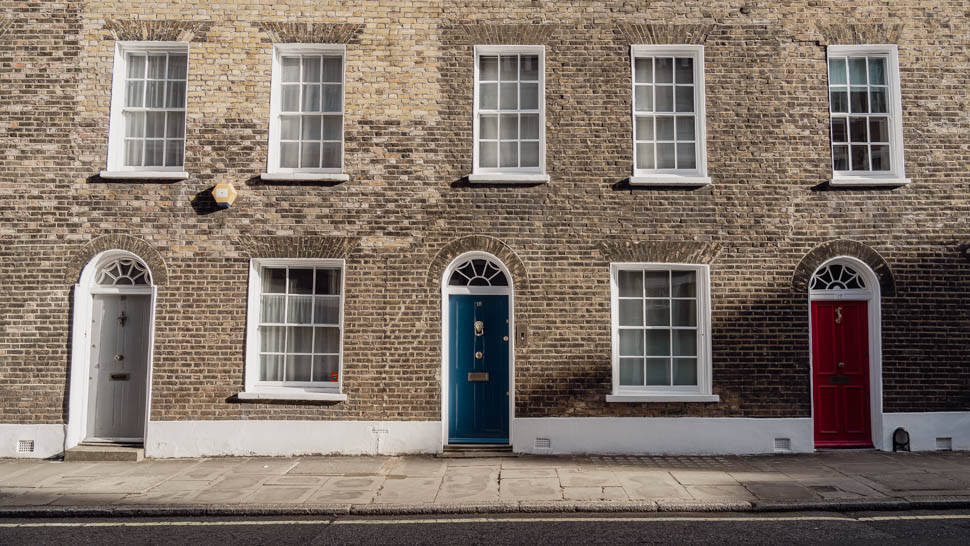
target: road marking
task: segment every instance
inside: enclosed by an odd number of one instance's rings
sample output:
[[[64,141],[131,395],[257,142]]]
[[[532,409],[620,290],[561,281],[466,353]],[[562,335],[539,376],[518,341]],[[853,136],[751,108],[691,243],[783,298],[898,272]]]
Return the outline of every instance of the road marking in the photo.
[[[339,525],[416,525],[494,523],[653,523],[690,522],[800,522],[811,521],[866,522],[921,520],[970,520],[970,514],[937,514],[933,515],[909,515],[858,517],[838,516],[761,516],[755,517],[733,516],[718,517],[710,516],[609,517],[497,517],[402,519],[297,520],[183,521],[118,522],[48,522],[26,523],[0,523],[0,528],[57,528],[140,527],[183,527],[228,526]]]

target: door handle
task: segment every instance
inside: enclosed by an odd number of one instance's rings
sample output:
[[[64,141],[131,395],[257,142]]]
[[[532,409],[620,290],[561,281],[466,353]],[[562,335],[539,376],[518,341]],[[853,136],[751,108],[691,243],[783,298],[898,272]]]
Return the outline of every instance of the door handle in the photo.
[[[839,369],[843,369],[845,367],[845,363],[843,362],[838,362],[837,364],[837,368]]]
[[[477,337],[483,336],[484,332],[484,323],[481,321],[475,321],[474,324],[474,335]]]

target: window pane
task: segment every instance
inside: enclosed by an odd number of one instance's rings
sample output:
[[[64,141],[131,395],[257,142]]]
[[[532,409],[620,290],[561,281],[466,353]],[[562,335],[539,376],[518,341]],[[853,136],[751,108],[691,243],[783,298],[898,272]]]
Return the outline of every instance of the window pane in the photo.
[[[487,80],[494,81],[498,79],[498,59],[494,56],[482,56],[479,60],[479,78],[484,81]]]
[[[686,297],[696,297],[696,275],[694,271],[673,271],[672,274],[673,297],[683,298]]]
[[[852,117],[849,121],[851,140],[853,142],[868,142],[867,133],[867,118],[863,117]]]
[[[146,120],[145,133],[147,138],[161,138],[165,136],[165,124],[166,112],[146,112]]]
[[[299,102],[300,86],[296,85],[284,85],[282,88],[282,106],[281,104],[282,111],[289,112],[299,112]]]
[[[833,142],[848,142],[848,133],[847,120],[844,118],[833,118],[831,122],[832,126],[831,131]]]
[[[520,138],[525,139],[534,139],[538,140],[540,137],[539,118],[539,114],[524,114],[520,116]]]
[[[634,60],[635,66],[635,83],[648,83],[652,82],[653,62],[652,58],[638,58]]]
[[[883,171],[890,170],[890,164],[889,145],[873,145],[871,148],[871,170],[876,171]]]
[[[637,169],[655,169],[654,156],[654,144],[651,143],[647,144],[636,144],[637,154]]]
[[[695,137],[694,129],[695,125],[695,121],[693,116],[680,116],[676,118],[676,137],[678,141],[693,141]]]
[[[301,145],[301,155],[300,168],[319,168],[320,164],[320,142],[303,142]]]
[[[142,107],[144,99],[144,81],[127,82],[126,103],[126,107]]]
[[[670,359],[664,359],[648,358],[646,361],[646,381],[647,385],[660,386],[670,385],[670,375],[669,373]]]
[[[313,308],[313,296],[287,296],[287,318],[286,323],[291,324],[311,324]]]
[[[316,269],[315,294],[320,295],[336,295],[340,294],[340,281],[341,271],[337,269]]]
[[[862,171],[869,170],[868,157],[868,146],[864,145],[859,146],[851,146],[851,162],[853,171]]]
[[[169,108],[183,108],[185,104],[186,84],[183,80],[178,82],[167,82],[166,101],[165,106]]]
[[[871,100],[871,112],[876,113],[888,113],[887,94],[887,88],[874,88],[870,90]]]
[[[512,55],[510,56],[500,56],[500,76],[502,81],[514,81],[518,79],[518,55]]]
[[[289,270],[289,279],[288,292],[291,294],[312,294],[314,285],[313,279],[314,277],[314,270],[305,268],[293,268]]]
[[[314,348],[314,353],[339,353],[339,343],[340,339],[339,332],[339,328],[332,327],[322,328],[314,328],[315,335]]]
[[[500,167],[518,167],[518,143],[514,141],[512,142],[500,142]]]
[[[633,271],[621,270],[617,272],[617,281],[620,297],[643,297],[643,271]]]
[[[165,147],[165,166],[182,166],[183,162],[184,141],[180,139],[178,140],[167,140]]]
[[[486,109],[493,110],[498,108],[498,84],[494,83],[480,83],[479,99],[480,103],[479,107],[482,109]]]
[[[300,82],[300,57],[284,57],[281,59],[282,71],[282,82]]]
[[[322,62],[323,70],[322,81],[327,82],[342,83],[342,61],[341,57],[324,57]]]
[[[534,55],[522,55],[520,58],[520,80],[531,81],[538,81],[538,75],[539,63],[538,56]]]
[[[498,116],[492,115],[483,115],[480,117],[479,130],[481,139],[487,139],[491,140],[498,139]]]
[[[180,139],[184,137],[185,125],[184,127],[185,116],[184,112],[167,112],[166,137],[171,138],[176,138]]]
[[[643,300],[631,300],[621,299],[619,302],[619,326],[643,326]]]
[[[260,355],[260,381],[283,381],[284,356],[280,355]]]
[[[837,171],[849,170],[848,157],[848,146],[833,146],[833,169]]]
[[[479,161],[480,167],[485,168],[494,168],[498,166],[498,142],[480,142]]]
[[[657,145],[657,169],[673,169],[676,167],[675,160],[675,145],[672,143],[662,143]]]
[[[674,112],[673,103],[673,86],[656,86],[656,112]]]
[[[646,326],[669,326],[670,322],[670,301],[666,299],[646,299]]]
[[[845,88],[833,88],[830,93],[831,103],[831,111],[837,113],[848,113],[848,98]]]
[[[539,142],[522,142],[520,146],[520,167],[539,167]]]
[[[164,79],[166,72],[166,54],[154,55],[148,55],[148,78],[157,79]]]
[[[320,92],[321,94],[320,85],[302,85],[302,99],[301,108],[303,112],[315,112],[320,111]]]
[[[324,382],[335,382],[338,380],[339,356],[313,356],[313,381]]]
[[[303,116],[302,133],[301,139],[306,140],[320,140],[322,129],[322,120],[320,116]]]
[[[654,137],[653,132],[653,117],[637,117],[635,120],[635,139],[637,140],[644,141],[653,140]]]
[[[299,165],[299,143],[295,142],[291,142],[289,143],[282,143],[281,148],[280,163],[282,168],[297,168]]]
[[[675,60],[676,68],[676,84],[684,84],[693,83],[693,58],[678,58]]]
[[[673,361],[673,385],[688,385],[692,386],[697,385],[697,363],[696,359],[675,358]]]
[[[656,83],[673,83],[673,58],[655,58],[655,71]]]
[[[666,329],[660,329],[658,330],[645,330],[646,334],[646,348],[648,356],[670,356],[670,330]]]
[[[273,323],[280,324],[284,323],[285,300],[285,296],[279,295],[262,295],[260,305],[260,322],[265,323]]]
[[[163,164],[164,141],[160,140],[145,140],[144,166],[162,166]]]
[[[282,268],[263,268],[262,273],[262,291],[264,294],[269,293],[275,293],[280,294],[285,293],[286,283],[286,270]]]
[[[314,322],[317,324],[339,324],[339,297],[325,296],[318,296],[314,298]]]
[[[524,110],[535,110],[539,108],[538,91],[538,84],[530,83],[524,83],[520,85],[521,101],[520,108]]]
[[[309,83],[319,83],[321,80],[321,58],[318,56],[307,56],[302,59],[303,66],[302,81]]]
[[[696,356],[696,350],[697,332],[693,329],[688,330],[672,330],[673,346],[673,356]]]
[[[500,83],[501,90],[500,105],[500,109],[514,109],[518,108],[517,92],[518,84],[514,83]]]
[[[505,140],[518,140],[518,114],[503,114],[500,118],[500,139]]]
[[[656,124],[657,140],[674,140],[674,118],[663,116],[656,118]]]
[[[868,98],[868,93],[867,88],[858,88],[855,87],[851,88],[850,97],[851,113],[869,113]]]
[[[275,352],[279,353],[284,352],[285,331],[285,327],[267,326],[263,326],[259,328],[260,334],[260,352]]]
[[[281,125],[280,138],[283,140],[295,140],[299,139],[300,129],[300,116],[281,116]]]
[[[696,169],[695,147],[693,143],[688,143],[686,144],[677,144],[677,169]]]
[[[339,142],[326,142],[322,144],[321,159],[321,167],[326,168],[332,168],[336,169],[341,167],[341,148],[342,144]]]
[[[853,85],[865,85],[868,83],[866,73],[866,58],[851,58],[848,60],[850,84]]]
[[[286,360],[286,366],[285,381],[296,381],[305,382],[310,381],[311,376],[312,356],[306,355],[287,355]]]
[[[639,358],[620,358],[620,385],[627,386],[643,386],[644,382],[643,359]]]
[[[141,166],[143,161],[143,156],[144,140],[127,140],[125,146],[125,166]]]
[[[672,310],[673,326],[687,326],[694,327],[697,325],[696,320],[697,313],[695,300],[672,300]]]
[[[173,80],[185,80],[187,72],[187,55],[171,54],[170,53],[168,61],[168,79]]]
[[[147,89],[145,101],[145,107],[152,108],[161,108],[165,106],[164,97],[165,85],[165,81],[150,81],[147,82]]]
[[[646,271],[644,274],[646,279],[645,296],[650,297],[669,297],[669,275],[667,271]]]
[[[635,111],[652,112],[653,110],[653,86],[641,86],[635,86]]]
[[[311,353],[313,349],[313,337],[314,329],[307,327],[287,327],[287,334],[286,353]]]
[[[829,60],[829,71],[830,85],[847,85],[845,59],[843,58],[833,58]]]
[[[145,77],[146,59],[145,55],[128,55],[128,66],[127,77],[130,79],[142,79]]]
[[[885,73],[885,59],[881,58],[868,58],[869,68],[869,81],[870,85],[886,85],[887,83]]]
[[[676,112],[693,112],[694,106],[693,87],[688,87],[678,86],[676,89]]]
[[[328,112],[341,112],[341,85],[327,84],[322,86],[323,92],[323,111]]]
[[[125,136],[128,137],[132,137],[141,138],[145,136],[145,112],[125,112],[126,125]]]
[[[644,339],[643,330],[637,329],[630,330],[626,329],[619,330],[620,350],[620,356],[643,356],[644,346]]]

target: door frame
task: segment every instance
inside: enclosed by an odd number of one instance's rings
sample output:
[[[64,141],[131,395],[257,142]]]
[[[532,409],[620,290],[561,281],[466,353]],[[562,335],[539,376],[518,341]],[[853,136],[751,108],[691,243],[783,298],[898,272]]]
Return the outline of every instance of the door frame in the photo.
[[[818,266],[809,278],[813,278],[818,271],[832,264],[844,264],[856,271],[864,280],[867,288],[863,290],[856,289],[846,290],[808,290],[808,321],[809,375],[811,414],[813,422],[813,446],[814,444],[814,430],[815,408],[813,339],[812,322],[812,301],[867,301],[868,323],[869,364],[870,434],[874,449],[884,450],[883,437],[882,410],[883,406],[882,395],[881,308],[880,286],[876,275],[865,262],[850,256],[839,256],[827,260]]]
[[[442,329],[441,334],[442,348],[441,381],[442,404],[441,408],[442,422],[441,441],[443,446],[448,444],[449,436],[449,380],[450,356],[449,352],[450,310],[450,295],[506,295],[508,299],[508,311],[510,343],[508,345],[509,419],[509,446],[513,441],[515,387],[514,386],[514,346],[515,342],[514,315],[514,281],[510,271],[501,259],[490,253],[479,251],[469,251],[456,256],[444,270],[441,283],[441,319]],[[471,259],[486,259],[498,266],[508,280],[508,287],[487,287],[449,286],[448,281],[454,271],[458,266]]]
[[[101,252],[93,257],[83,269],[78,283],[74,287],[74,301],[69,398],[64,450],[74,447],[86,439],[87,432],[89,397],[90,356],[93,303],[95,295],[149,295],[148,353],[146,359],[145,411],[142,440],[146,446],[148,438],[148,425],[151,407],[151,396],[155,327],[155,312],[158,289],[154,283],[154,275],[145,261],[133,253],[124,250],[114,249]],[[96,274],[104,264],[120,258],[137,260],[149,273],[152,284],[147,287],[105,287],[96,284]]]

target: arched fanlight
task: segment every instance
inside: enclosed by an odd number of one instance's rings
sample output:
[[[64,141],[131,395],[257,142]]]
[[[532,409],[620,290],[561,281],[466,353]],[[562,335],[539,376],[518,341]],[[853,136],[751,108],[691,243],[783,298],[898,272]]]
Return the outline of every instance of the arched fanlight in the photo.
[[[110,261],[103,265],[99,270],[96,277],[96,284],[104,286],[147,286],[151,284],[150,274],[145,266],[136,260],[131,258],[120,258]]]
[[[857,271],[847,265],[841,264],[832,264],[818,270],[812,278],[810,285],[810,290],[835,290],[866,289],[865,281]]]
[[[450,278],[448,285],[453,286],[508,286],[508,279],[499,266],[489,260],[482,258],[478,258],[464,261],[455,269]]]

